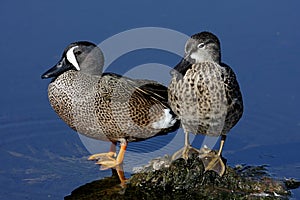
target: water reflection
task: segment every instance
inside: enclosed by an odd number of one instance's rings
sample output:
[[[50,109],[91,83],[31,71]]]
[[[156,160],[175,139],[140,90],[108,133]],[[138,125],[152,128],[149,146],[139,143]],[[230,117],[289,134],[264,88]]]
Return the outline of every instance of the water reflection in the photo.
[[[4,138],[0,143],[1,149],[0,153],[1,161],[1,169],[0,174],[1,180],[1,187],[6,189],[5,193],[1,193],[1,199],[7,199],[11,198],[22,199],[26,197],[36,199],[43,199],[49,197],[57,199],[61,199],[61,195],[65,193],[84,181],[89,181],[109,173],[105,172],[100,173],[99,169],[92,163],[87,161],[87,152],[76,137],[68,137],[72,136],[59,125],[58,121],[50,120],[44,121],[41,119],[32,119],[28,121],[23,120],[21,124],[18,120],[0,126],[1,133]],[[21,189],[16,191],[16,187]],[[44,129],[49,126],[48,130]]]
[[[109,199],[115,195],[117,197],[118,194],[122,194],[125,192],[125,188],[120,185],[120,182],[118,174],[116,170],[112,170],[112,176],[103,178],[104,179],[96,180],[94,181],[81,186],[73,190],[70,195],[67,196],[63,199],[68,200],[70,200],[75,199],[73,200],[82,199],[95,199],[99,198],[103,199],[103,196],[107,196],[107,199]]]

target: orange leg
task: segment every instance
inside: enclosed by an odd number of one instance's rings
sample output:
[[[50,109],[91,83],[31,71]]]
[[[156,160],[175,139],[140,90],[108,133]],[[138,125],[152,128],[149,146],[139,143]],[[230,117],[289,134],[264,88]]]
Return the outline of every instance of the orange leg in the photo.
[[[106,160],[101,160],[96,163],[97,164],[102,165],[102,169],[105,170],[103,169],[113,168],[123,163],[124,157],[126,150],[127,145],[127,141],[124,139],[125,140],[121,140],[120,149],[120,150],[116,159],[112,158],[114,159]]]
[[[120,146],[120,150],[116,160],[118,164],[119,162],[119,164],[123,163],[124,157],[126,150],[127,146],[127,142],[123,142],[125,143],[121,143]]]

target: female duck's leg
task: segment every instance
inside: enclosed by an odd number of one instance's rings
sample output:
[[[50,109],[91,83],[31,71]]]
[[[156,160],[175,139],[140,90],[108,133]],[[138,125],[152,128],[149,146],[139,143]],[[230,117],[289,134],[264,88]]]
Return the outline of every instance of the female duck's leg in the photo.
[[[189,137],[189,132],[184,129],[184,128],[183,126],[185,137],[185,142],[184,147],[179,150],[172,155],[172,160],[175,160],[179,158],[184,158],[186,160],[188,159],[190,151],[194,151],[195,153],[199,153],[199,151],[191,146],[190,144]]]
[[[202,161],[205,168],[205,171],[210,171],[208,170],[214,171],[220,175],[218,176],[222,176],[224,173],[226,168],[224,163],[223,162],[221,157],[224,144],[226,139],[226,135],[223,135],[221,136],[220,147],[217,154],[215,151],[211,151],[207,153],[199,155]]]

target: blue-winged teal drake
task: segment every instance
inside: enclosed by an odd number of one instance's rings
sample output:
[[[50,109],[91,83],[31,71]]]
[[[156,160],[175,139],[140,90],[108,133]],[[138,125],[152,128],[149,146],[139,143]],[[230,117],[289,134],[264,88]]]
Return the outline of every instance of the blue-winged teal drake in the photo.
[[[143,140],[161,134],[165,134],[178,128],[179,124],[174,113],[171,110],[168,104],[168,95],[166,87],[154,81],[146,80],[135,80],[112,73],[102,73],[104,62],[103,54],[99,47],[92,43],[83,41],[70,44],[64,51],[61,60],[52,68],[43,74],[41,78],[53,78],[48,88],[48,96],[51,105],[60,118],[76,131],[86,136],[100,140],[111,141],[112,145],[111,151],[107,153],[96,154],[89,157],[90,160],[98,160],[98,164],[105,168],[112,168],[120,165],[123,161],[125,151],[128,142]],[[117,157],[115,153],[115,144],[120,141],[121,147]]]
[[[212,151],[201,156],[206,170],[211,170],[215,171],[221,176],[225,173],[225,166],[221,157],[222,150],[227,134],[234,125],[238,122],[242,115],[243,111],[243,103],[239,85],[237,81],[236,76],[232,69],[227,65],[221,62],[221,52],[219,39],[213,34],[209,32],[202,32],[192,36],[187,42],[185,46],[185,55],[181,62],[171,71],[172,77],[168,93],[170,106],[175,113],[180,119],[185,135],[185,146],[173,155],[173,158],[181,154],[183,158],[187,159],[189,150],[195,150],[190,145],[188,133],[198,134],[202,134],[210,136],[221,136],[221,141],[219,150],[217,154]]]

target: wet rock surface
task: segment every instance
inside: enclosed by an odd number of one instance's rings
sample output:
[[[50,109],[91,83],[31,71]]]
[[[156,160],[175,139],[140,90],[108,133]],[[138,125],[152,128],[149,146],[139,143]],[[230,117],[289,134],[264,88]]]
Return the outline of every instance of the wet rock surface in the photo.
[[[213,171],[204,172],[204,168],[201,160],[197,155],[193,155],[186,161],[183,159],[178,159],[171,163],[169,156],[151,160],[147,166],[141,168],[135,169],[136,173],[132,175],[125,187],[121,187],[119,183],[118,177],[115,172],[111,177],[89,183],[76,189],[68,196],[64,199],[187,199],[276,199],[289,199],[291,194],[290,189],[294,189],[299,187],[299,182],[293,179],[285,180],[280,180],[270,177],[267,172],[266,166],[237,166],[233,168],[226,166],[226,172],[221,178]]]

